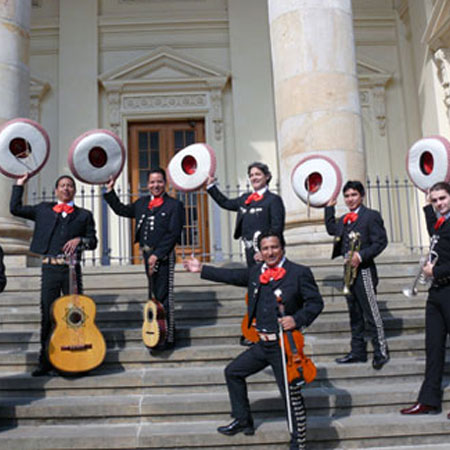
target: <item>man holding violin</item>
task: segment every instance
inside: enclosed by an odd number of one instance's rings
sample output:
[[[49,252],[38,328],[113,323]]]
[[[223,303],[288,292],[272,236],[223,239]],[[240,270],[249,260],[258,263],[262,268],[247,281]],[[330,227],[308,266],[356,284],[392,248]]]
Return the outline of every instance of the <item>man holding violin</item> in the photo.
[[[261,233],[258,239],[258,245],[263,261],[249,268],[237,269],[216,268],[212,266],[202,265],[195,257],[184,261],[184,268],[191,272],[200,273],[203,279],[247,287],[249,300],[248,305],[249,325],[255,319],[259,338],[258,342],[235,358],[225,369],[225,374],[231,406],[231,416],[235,419],[229,424],[218,428],[218,432],[230,436],[242,432],[247,435],[254,435],[254,428],[247,391],[246,378],[271,365],[281,394],[285,399],[285,383],[283,371],[283,363],[278,334],[280,323],[285,331],[297,330],[310,325],[323,309],[323,301],[311,271],[308,267],[291,262],[285,256],[285,242],[282,234],[271,231]],[[299,389],[294,399],[291,398],[291,450],[305,448],[306,423],[306,413],[302,395]],[[286,312],[280,318],[277,298],[282,300]]]

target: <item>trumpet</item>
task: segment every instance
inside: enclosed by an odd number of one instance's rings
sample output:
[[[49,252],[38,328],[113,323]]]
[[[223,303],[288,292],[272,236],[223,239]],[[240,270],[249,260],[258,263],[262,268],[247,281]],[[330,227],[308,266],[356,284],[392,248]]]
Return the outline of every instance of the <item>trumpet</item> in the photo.
[[[426,257],[422,256],[419,262],[419,270],[413,281],[413,282],[410,288],[405,288],[402,290],[403,294],[407,297],[415,297],[418,293],[418,284],[423,285],[430,285],[432,281],[433,277],[427,277],[423,270],[424,266],[428,263],[435,265],[437,261],[439,256],[435,250],[434,252],[434,248],[438,240],[438,236],[434,235],[431,239],[430,246],[430,251]]]
[[[344,283],[343,294],[347,296],[350,292],[350,289],[356,278],[357,274],[357,267],[352,267],[351,263],[354,254],[360,250],[361,244],[361,237],[359,232],[351,231],[349,234],[350,247],[345,265],[344,276]]]

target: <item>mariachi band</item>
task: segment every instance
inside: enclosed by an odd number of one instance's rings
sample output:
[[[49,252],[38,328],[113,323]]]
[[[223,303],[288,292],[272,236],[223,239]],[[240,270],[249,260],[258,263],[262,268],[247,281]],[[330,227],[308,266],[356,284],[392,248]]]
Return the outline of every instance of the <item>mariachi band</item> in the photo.
[[[234,198],[225,197],[215,182],[215,152],[205,144],[195,144],[178,152],[168,166],[169,181],[178,189],[188,192],[204,187],[219,207],[237,212],[234,239],[241,239],[247,263],[245,268],[227,269],[205,264],[192,257],[183,262],[184,268],[204,279],[247,288],[247,323],[241,343],[249,346],[224,369],[231,406],[232,421],[216,430],[229,437],[241,432],[252,436],[255,431],[247,391],[246,378],[270,365],[286,407],[291,449],[306,449],[306,410],[301,389],[317,375],[313,362],[304,354],[302,330],[310,325],[322,311],[324,303],[310,268],[286,259],[284,238],[285,210],[282,198],[268,189],[272,176],[268,166],[260,161],[250,164],[246,170],[253,191]],[[33,371],[32,376],[49,375],[55,369],[64,372],[86,372],[100,365],[105,357],[106,349],[103,337],[95,325],[95,303],[83,293],[80,259],[83,251],[95,249],[97,244],[95,223],[91,212],[74,204],[77,183],[71,175],[62,175],[55,182],[55,201],[26,206],[21,202],[27,180],[42,168],[49,156],[49,138],[43,128],[29,119],[15,119],[0,127],[0,172],[17,180],[11,195],[10,209],[12,214],[35,222],[30,251],[42,256],[41,289],[41,345],[38,368]],[[321,155],[309,155],[297,164],[292,175],[293,190],[309,207],[324,207],[325,230],[334,238],[332,257],[342,256],[344,260],[344,290],[349,312],[351,333],[350,352],[336,359],[337,364],[365,363],[368,357],[366,335],[370,336],[373,348],[372,369],[379,370],[391,360],[376,296],[378,280],[375,258],[387,247],[387,235],[380,212],[364,206],[365,188],[359,180],[348,180],[341,190],[348,212],[339,217],[335,215],[336,200],[342,185],[342,174],[334,161]],[[171,349],[175,346],[174,288],[175,245],[180,242],[185,214],[183,203],[166,193],[166,172],[158,167],[148,173],[148,194],[129,204],[122,203],[114,190],[114,184],[125,163],[125,149],[119,138],[108,130],[91,130],[75,140],[69,151],[69,166],[74,176],[82,182],[105,185],[104,199],[115,213],[135,220],[135,241],[141,249],[148,285],[149,302],[143,316],[155,327],[143,332],[143,342],[155,352]],[[445,361],[446,338],[450,331],[450,228],[450,186],[447,180],[430,183],[429,165],[423,163],[425,150],[429,153],[430,143],[412,146],[408,155],[407,170],[416,186],[427,192],[428,203],[424,210],[431,241],[429,256],[421,265],[419,277],[430,285],[426,310],[426,372],[417,403],[400,411],[406,415],[435,414],[441,412],[442,390],[441,385]],[[433,141],[431,154],[439,158],[441,147],[450,144],[439,136]],[[5,285],[3,253],[0,247],[0,291]]]

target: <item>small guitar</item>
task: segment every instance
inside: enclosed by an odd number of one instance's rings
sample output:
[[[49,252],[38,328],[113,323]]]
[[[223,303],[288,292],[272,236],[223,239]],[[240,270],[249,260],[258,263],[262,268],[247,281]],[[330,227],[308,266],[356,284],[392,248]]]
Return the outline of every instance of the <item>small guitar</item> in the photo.
[[[165,312],[163,305],[159,301],[154,298],[150,298],[144,307],[143,316],[142,335],[142,339],[145,345],[150,348],[153,348],[164,343],[167,337],[167,324]],[[149,278],[150,289],[150,293],[153,291],[152,286],[151,275]],[[156,264],[154,271],[157,271],[158,264]]]
[[[96,306],[94,301],[88,296],[78,294],[74,255],[70,259],[70,287],[71,294],[60,297],[52,304],[52,316],[55,325],[48,344],[48,359],[55,368],[64,372],[76,373],[89,371],[99,366],[104,360],[106,353],[106,344],[102,334],[95,324]]]

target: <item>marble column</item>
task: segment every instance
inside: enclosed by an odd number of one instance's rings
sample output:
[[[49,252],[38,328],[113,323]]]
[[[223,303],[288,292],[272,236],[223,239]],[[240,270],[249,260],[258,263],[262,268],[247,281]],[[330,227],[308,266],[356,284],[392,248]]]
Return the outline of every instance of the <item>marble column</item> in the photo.
[[[292,170],[298,161],[309,153],[319,153],[330,157],[340,166],[344,179],[365,179],[365,166],[363,149],[362,120],[358,89],[351,0],[268,0],[268,8],[272,57],[278,149],[281,178],[281,193],[286,205],[288,242],[309,243],[316,241],[330,241],[323,232],[323,209],[314,209],[308,214],[306,205],[297,198],[291,186],[290,177]]]
[[[0,5],[0,44],[0,124],[15,117],[29,117],[29,57],[31,0],[1,0]],[[25,254],[28,250],[31,230],[23,221],[13,217],[9,213],[9,198],[13,181],[0,174],[0,189],[2,193],[0,197],[0,242],[6,254]],[[26,260],[22,257],[10,261],[16,261],[21,265]]]

